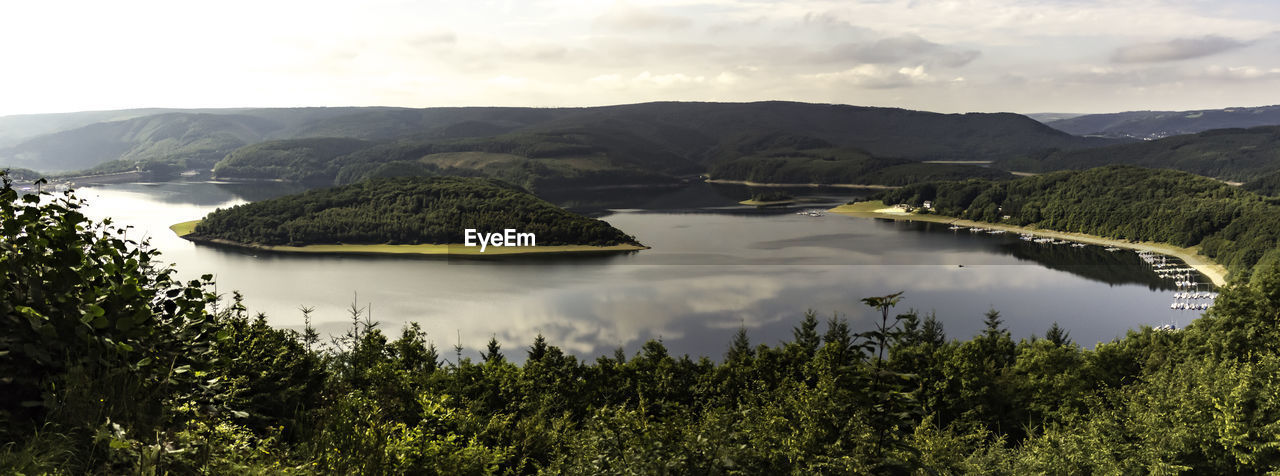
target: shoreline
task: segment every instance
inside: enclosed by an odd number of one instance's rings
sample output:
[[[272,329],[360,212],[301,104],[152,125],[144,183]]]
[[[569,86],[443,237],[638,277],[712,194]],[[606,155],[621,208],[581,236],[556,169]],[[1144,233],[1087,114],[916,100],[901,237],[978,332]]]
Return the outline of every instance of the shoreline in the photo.
[[[404,245],[378,244],[318,244],[295,246],[248,244],[222,239],[216,239],[190,236],[199,220],[175,223],[169,227],[177,236],[195,243],[244,249],[297,254],[344,254],[367,255],[404,255],[438,257],[468,257],[477,258],[507,256],[545,256],[558,254],[571,255],[607,254],[645,250],[651,248],[643,245],[624,244],[607,246],[587,245],[558,245],[523,247],[489,247],[483,253],[477,245],[469,247],[462,244],[426,244]]]
[[[871,184],[830,184],[808,183],[762,183],[740,180],[714,179],[706,179],[705,183],[744,185],[754,187],[794,187],[798,188],[802,187],[815,188],[827,187],[840,188],[872,189],[877,190],[889,190],[899,188],[898,186],[894,186]]]
[[[932,222],[971,227],[978,227],[1030,234],[1044,237],[1097,245],[1152,252],[1175,257],[1205,276],[1217,287],[1226,286],[1228,273],[1225,267],[1198,253],[1198,247],[1185,248],[1158,242],[1133,242],[1080,233],[1067,232],[975,221],[940,215],[909,213],[877,201],[867,201],[841,205],[827,211],[831,213],[862,218],[882,218],[896,220]]]

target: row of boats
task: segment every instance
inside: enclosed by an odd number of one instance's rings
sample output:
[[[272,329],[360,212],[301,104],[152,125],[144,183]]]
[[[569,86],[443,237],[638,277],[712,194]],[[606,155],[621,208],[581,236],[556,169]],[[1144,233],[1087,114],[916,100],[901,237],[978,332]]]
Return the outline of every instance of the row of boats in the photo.
[[[1019,236],[1021,240],[1041,244],[1051,244],[1055,245],[1068,244],[1074,247],[1084,247],[1089,245],[1084,243],[1045,237],[1041,238],[1037,238],[1034,234],[1026,233],[1021,233]],[[995,235],[1007,233],[1005,230],[984,228],[982,227],[967,227],[956,225],[951,225],[948,229],[954,231],[963,230],[967,228],[970,233],[986,233]],[[1120,248],[1107,248],[1107,251],[1116,251]]]
[[[825,215],[824,211],[820,209],[809,209],[805,210],[801,210],[796,212],[797,215],[809,216],[814,217],[820,217]]]
[[[1198,275],[1194,268],[1189,267],[1177,260],[1164,255],[1148,251],[1142,251],[1137,254],[1148,264],[1151,265],[1154,272],[1163,279],[1171,279],[1180,290],[1173,295],[1174,300],[1168,307],[1172,310],[1184,310],[1201,311],[1209,309],[1219,294],[1212,292],[1198,290],[1201,284],[1195,280]],[[1193,290],[1189,288],[1197,288]]]
[[[1201,291],[1197,289],[1201,284],[1196,281],[1198,273],[1195,269],[1165,255],[1147,251],[1140,251],[1137,255],[1152,267],[1157,276],[1163,279],[1171,279],[1180,290],[1174,294],[1174,300],[1170,305],[1170,309],[1202,311],[1211,307],[1218,294],[1213,292]],[[1084,243],[1045,237],[1038,237],[1029,233],[1021,233],[1019,239],[1030,242],[1057,245],[1068,244],[1073,247],[1081,248],[1089,245]],[[1005,230],[976,227],[968,227],[968,231],[975,233],[1004,234]],[[955,231],[966,229],[964,226],[952,225],[948,229]],[[1119,247],[1106,247],[1105,250],[1110,252],[1121,251]]]

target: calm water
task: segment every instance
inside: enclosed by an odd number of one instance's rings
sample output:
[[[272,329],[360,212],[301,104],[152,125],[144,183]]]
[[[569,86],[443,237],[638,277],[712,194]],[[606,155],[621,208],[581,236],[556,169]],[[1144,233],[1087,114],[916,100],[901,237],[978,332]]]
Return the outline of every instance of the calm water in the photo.
[[[340,332],[349,322],[346,311],[357,294],[360,305],[371,305],[374,319],[394,335],[405,322],[418,321],[443,351],[459,341],[473,357],[492,335],[502,342],[509,358],[523,360],[523,348],[540,332],[552,343],[581,356],[594,357],[621,346],[632,352],[647,339],[660,337],[673,352],[720,357],[738,326],[746,326],[754,342],[776,343],[786,339],[806,308],[846,317],[858,328],[865,328],[873,317],[860,298],[906,291],[898,311],[936,312],[951,337],[967,337],[980,330],[985,311],[998,309],[1016,338],[1043,333],[1054,320],[1070,330],[1073,339],[1088,345],[1109,340],[1140,324],[1185,324],[1199,313],[1168,310],[1175,288],[1157,279],[1132,252],[1032,244],[1009,236],[950,231],[945,226],[828,216],[797,216],[793,210],[757,210],[735,205],[749,193],[745,189],[701,184],[677,189],[617,191],[548,199],[607,220],[654,249],[627,255],[587,258],[492,261],[277,255],[196,246],[171,234],[169,224],[199,218],[213,209],[298,191],[278,184],[189,183],[97,185],[78,190],[90,202],[85,214],[134,226],[132,238],[148,237],[185,279],[212,272],[222,293],[241,290],[251,311],[264,312],[277,327],[300,327],[299,306],[315,306],[314,322],[322,332]],[[807,192],[820,202],[837,203],[858,195],[857,191]]]

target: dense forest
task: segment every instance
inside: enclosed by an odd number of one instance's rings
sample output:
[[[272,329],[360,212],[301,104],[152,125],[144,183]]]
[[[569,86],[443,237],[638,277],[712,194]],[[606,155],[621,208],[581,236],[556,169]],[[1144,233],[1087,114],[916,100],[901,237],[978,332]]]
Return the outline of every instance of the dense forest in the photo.
[[[1012,178],[1011,174],[1001,170],[964,164],[924,163],[910,160],[873,157],[859,150],[826,148],[822,149],[772,149],[763,153],[724,161],[713,166],[708,174],[711,179],[738,180],[760,183],[839,184],[888,185],[896,186],[928,181],[980,178],[993,180]]]
[[[919,206],[925,201],[932,201],[936,213],[975,220],[1090,234],[1127,240],[1164,242],[1183,247],[1199,246],[1201,253],[1226,266],[1234,276],[1247,277],[1258,263],[1280,263],[1280,202],[1215,180],[1179,171],[1120,166],[1109,166],[1080,171],[1062,171],[1001,182],[974,180],[915,184],[885,192],[882,197],[886,203],[905,203]]]
[[[509,227],[523,233],[535,233],[538,245],[597,245],[638,244],[634,238],[600,220],[585,217],[569,212],[513,186],[491,179],[447,177],[404,177],[392,179],[374,179],[346,186],[322,189],[215,210],[203,219],[188,239],[218,239],[249,244],[298,246],[312,244],[462,244],[464,229],[472,228],[484,233],[500,232]]]
[[[798,312],[792,340],[756,346],[745,329],[730,336],[717,360],[670,355],[661,341],[648,341],[639,351],[579,360],[541,338],[513,351],[492,340],[477,360],[437,348],[416,326],[383,330],[358,303],[352,303],[349,331],[326,341],[310,327],[310,309],[301,309],[307,325],[301,332],[274,328],[245,308],[238,294],[222,300],[209,277],[180,283],[158,253],[128,239],[115,226],[86,220],[73,197],[22,196],[6,182],[0,192],[0,383],[0,472],[22,474],[672,474],[1261,474],[1280,464],[1280,267],[1261,267],[1251,280],[1226,286],[1212,309],[1184,330],[1142,329],[1090,349],[1072,341],[1068,331],[1054,324],[1042,337],[1013,339],[995,309],[986,314],[984,332],[957,340],[932,316],[909,311],[910,291],[862,299],[882,317],[871,329],[854,329],[841,318]]]
[[[1244,189],[1258,194],[1273,197],[1280,196],[1280,171],[1261,176],[1244,183],[1240,186]]]

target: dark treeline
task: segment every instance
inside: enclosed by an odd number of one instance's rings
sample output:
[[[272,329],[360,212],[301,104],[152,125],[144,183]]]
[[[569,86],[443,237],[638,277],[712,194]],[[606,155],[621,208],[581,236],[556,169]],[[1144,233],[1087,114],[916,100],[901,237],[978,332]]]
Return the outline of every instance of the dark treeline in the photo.
[[[767,202],[786,201],[793,200],[795,197],[788,193],[774,190],[766,190],[764,191],[757,191],[752,193],[750,200],[761,202]]]
[[[208,474],[663,474],[1138,474],[1258,474],[1280,465],[1280,321],[1280,268],[1266,268],[1250,283],[1227,286],[1211,311],[1184,330],[1160,331],[1145,327],[1115,341],[1084,349],[1056,324],[1041,337],[1014,340],[994,310],[985,316],[986,330],[966,340],[951,339],[933,316],[897,312],[909,298],[899,294],[863,299],[880,316],[870,330],[858,332],[842,319],[802,315],[788,343],[753,345],[744,329],[731,338],[720,361],[670,355],[660,341],[646,342],[638,352],[580,360],[539,337],[527,347],[506,350],[494,339],[477,361],[462,356],[463,349],[440,350],[414,325],[389,336],[354,302],[348,332],[325,343],[308,324],[302,332],[272,328],[261,315],[251,317],[238,295],[226,302],[215,296],[210,278],[182,283],[157,261],[158,255],[124,239],[116,228],[92,223],[75,211],[76,201],[21,198],[7,184],[0,192],[0,376],[0,473]]]
[[[1234,276],[1247,277],[1258,263],[1280,263],[1280,207],[1275,200],[1210,179],[1183,172],[1122,166],[1109,166],[1080,171],[1064,171],[1000,182],[978,180],[916,184],[886,192],[883,196],[885,203],[906,203],[918,206],[931,200],[937,213],[969,219],[1089,234],[1138,241],[1164,242],[1183,247],[1199,246],[1201,253],[1226,266]]]
[[[446,177],[404,177],[392,179],[375,179],[346,186],[317,190],[216,210],[205,217],[195,230],[194,237],[269,245],[346,244],[462,244],[464,230],[471,227],[481,233],[499,233],[508,227],[524,233],[536,233],[537,245],[597,245],[636,244],[635,239],[602,221],[581,216],[562,209],[513,186],[490,179]]]

